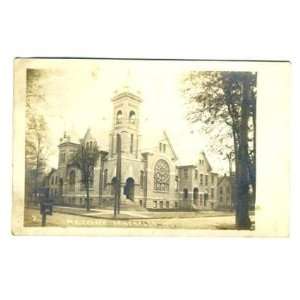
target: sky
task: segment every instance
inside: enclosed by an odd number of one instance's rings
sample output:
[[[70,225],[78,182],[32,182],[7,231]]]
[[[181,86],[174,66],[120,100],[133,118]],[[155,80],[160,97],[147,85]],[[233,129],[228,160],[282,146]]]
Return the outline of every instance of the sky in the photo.
[[[198,130],[199,124],[193,125],[188,122],[186,118],[187,109],[185,104],[186,100],[181,91],[181,84],[183,76],[189,71],[198,67],[191,62],[175,61],[137,61],[115,60],[88,60],[66,61],[61,60],[48,63],[46,70],[48,75],[42,78],[40,82],[47,104],[40,108],[49,126],[49,142],[50,152],[49,163],[50,167],[57,168],[59,138],[63,135],[65,130],[69,132],[76,138],[81,138],[89,127],[98,133],[108,134],[112,127],[112,107],[111,98],[125,86],[129,86],[130,92],[139,93],[143,101],[141,105],[140,132],[145,138],[154,131],[165,130],[169,137],[179,159],[179,163],[189,163],[196,162],[198,153],[204,150],[215,172],[225,173],[228,167],[227,162],[214,154],[207,151],[208,136]]]

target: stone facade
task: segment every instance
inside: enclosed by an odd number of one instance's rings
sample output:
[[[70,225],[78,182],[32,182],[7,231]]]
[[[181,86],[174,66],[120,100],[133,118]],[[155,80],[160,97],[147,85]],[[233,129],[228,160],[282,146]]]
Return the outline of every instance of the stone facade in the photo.
[[[91,207],[112,207],[114,199],[114,181],[116,177],[117,153],[117,135],[121,135],[121,208],[128,208],[156,210],[192,210],[213,209],[218,207],[218,174],[214,173],[204,152],[200,153],[195,164],[187,165],[179,165],[177,157],[167,133],[163,130],[150,149],[144,150],[141,141],[141,135],[139,130],[141,98],[136,94],[126,90],[116,94],[112,99],[113,111],[112,129],[108,136],[108,143],[104,142],[107,137],[97,138],[89,128],[80,143],[97,143],[100,151],[100,157],[94,169],[94,174],[90,190]],[[74,141],[66,132],[60,140],[58,166],[57,170],[52,170],[48,177],[49,193],[55,204],[81,207],[85,206],[86,193],[81,181],[81,175],[80,170],[68,165],[68,162],[80,144]]]

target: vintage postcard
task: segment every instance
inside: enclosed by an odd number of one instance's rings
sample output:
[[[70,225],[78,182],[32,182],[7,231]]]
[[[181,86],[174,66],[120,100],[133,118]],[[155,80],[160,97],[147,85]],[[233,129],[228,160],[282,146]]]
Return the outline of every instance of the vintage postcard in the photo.
[[[13,219],[12,234],[32,235],[177,236],[228,236],[283,237],[288,236],[289,200],[289,156],[290,152],[289,121],[291,66],[289,62],[165,60],[95,59],[36,59],[20,58],[15,60],[14,97]]]

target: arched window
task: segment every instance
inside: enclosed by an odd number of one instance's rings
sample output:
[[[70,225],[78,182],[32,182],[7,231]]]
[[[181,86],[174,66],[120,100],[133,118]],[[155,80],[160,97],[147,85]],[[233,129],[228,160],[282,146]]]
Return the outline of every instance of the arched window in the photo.
[[[122,122],[122,111],[119,111],[117,112],[116,123],[119,124]]]
[[[199,191],[198,188],[194,188],[193,193],[193,198],[194,200],[198,200],[199,195]]]
[[[89,142],[87,142],[86,145],[87,150],[92,150],[93,146],[93,142],[91,141]]]
[[[157,162],[154,169],[154,189],[158,191],[168,192],[169,191],[169,187],[170,171],[168,163],[164,160],[161,159],[157,161]]]
[[[135,124],[136,119],[136,115],[134,111],[130,111],[129,116],[129,121],[131,124]]]

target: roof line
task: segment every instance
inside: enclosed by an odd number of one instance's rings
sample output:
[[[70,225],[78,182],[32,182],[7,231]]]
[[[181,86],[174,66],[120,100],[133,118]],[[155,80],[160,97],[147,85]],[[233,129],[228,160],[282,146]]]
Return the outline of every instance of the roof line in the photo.
[[[164,134],[169,144],[174,156],[175,156],[176,161],[178,158],[174,149],[167,134],[166,130],[163,130],[163,134]]]

